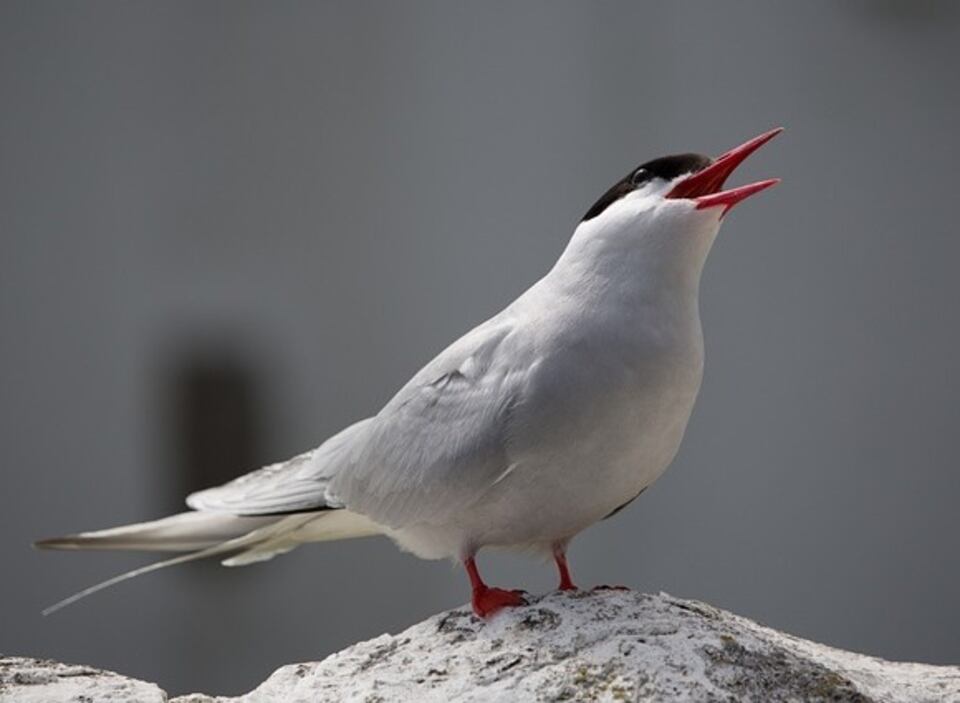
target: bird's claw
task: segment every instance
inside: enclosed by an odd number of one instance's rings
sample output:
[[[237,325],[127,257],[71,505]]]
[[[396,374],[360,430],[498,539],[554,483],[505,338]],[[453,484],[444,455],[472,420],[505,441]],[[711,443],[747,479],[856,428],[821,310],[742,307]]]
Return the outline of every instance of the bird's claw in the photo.
[[[476,615],[482,618],[488,618],[504,608],[526,605],[527,601],[525,597],[526,592],[518,589],[512,590],[489,587],[483,590],[475,592],[472,599],[472,606]]]

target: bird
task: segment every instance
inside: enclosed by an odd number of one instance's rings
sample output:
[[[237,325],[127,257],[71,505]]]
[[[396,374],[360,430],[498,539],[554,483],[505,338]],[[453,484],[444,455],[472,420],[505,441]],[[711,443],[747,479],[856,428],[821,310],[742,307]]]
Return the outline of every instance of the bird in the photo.
[[[705,352],[698,303],[701,271],[726,214],[741,201],[780,182],[774,178],[724,190],[725,181],[746,158],[782,131],[777,127],[714,158],[691,152],[648,160],[615,183],[586,212],[556,263],[546,274],[501,311],[457,339],[422,368],[374,415],[353,423],[312,450],[187,496],[188,511],[156,520],[39,541],[36,547],[58,549],[119,549],[174,552],[178,555],[117,576],[64,599],[43,612],[49,613],[101,589],[140,574],[200,558],[219,556],[225,566],[238,566],[267,560],[305,543],[384,535],[419,558],[459,560],[469,577],[472,610],[481,618],[526,603],[524,591],[492,587],[482,579],[475,558],[483,547],[515,549],[542,554],[557,564],[560,591],[575,589],[566,556],[568,545],[581,531],[621,511],[660,477],[677,454],[701,384]]]

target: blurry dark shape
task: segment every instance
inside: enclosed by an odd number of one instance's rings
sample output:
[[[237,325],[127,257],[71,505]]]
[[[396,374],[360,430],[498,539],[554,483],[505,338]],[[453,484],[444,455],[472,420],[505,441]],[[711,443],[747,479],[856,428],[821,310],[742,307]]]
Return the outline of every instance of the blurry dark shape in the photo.
[[[169,449],[169,481],[164,481],[164,494],[168,493],[173,509],[182,509],[185,496],[191,492],[225,482],[262,464],[264,436],[260,375],[253,364],[228,346],[180,349],[166,366],[168,371],[163,375],[161,393],[165,400],[163,436]]]

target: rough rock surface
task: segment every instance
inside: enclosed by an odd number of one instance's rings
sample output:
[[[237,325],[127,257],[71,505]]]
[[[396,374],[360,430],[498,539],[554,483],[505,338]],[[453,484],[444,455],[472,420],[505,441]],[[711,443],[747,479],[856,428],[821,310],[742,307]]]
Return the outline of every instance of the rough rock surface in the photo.
[[[49,703],[60,702],[93,703],[101,701],[120,702],[134,701],[145,703],[164,703],[168,697],[158,686],[91,667],[65,664],[49,660],[1,657],[0,662],[0,703]]]
[[[960,702],[960,667],[896,663],[847,652],[786,635],[702,603],[628,591],[553,593],[483,623],[464,608],[439,614],[396,635],[385,635],[353,646],[318,663],[283,666],[255,690],[238,698],[219,698],[196,694],[173,699],[178,703],[236,703],[350,701],[369,703],[395,701],[821,701]],[[152,685],[89,669],[27,659],[4,659],[0,661],[0,702],[42,700],[48,701],[165,700],[161,691]]]

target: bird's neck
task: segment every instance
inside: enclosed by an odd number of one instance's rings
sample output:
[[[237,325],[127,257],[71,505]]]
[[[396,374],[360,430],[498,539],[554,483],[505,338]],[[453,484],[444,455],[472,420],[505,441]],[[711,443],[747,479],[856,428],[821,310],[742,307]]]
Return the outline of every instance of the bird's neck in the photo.
[[[581,225],[549,275],[568,294],[579,297],[588,305],[612,306],[634,308],[662,308],[679,316],[696,315],[700,277],[707,256],[716,234],[716,226],[658,236],[625,236],[622,231],[586,230]]]

